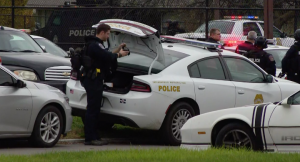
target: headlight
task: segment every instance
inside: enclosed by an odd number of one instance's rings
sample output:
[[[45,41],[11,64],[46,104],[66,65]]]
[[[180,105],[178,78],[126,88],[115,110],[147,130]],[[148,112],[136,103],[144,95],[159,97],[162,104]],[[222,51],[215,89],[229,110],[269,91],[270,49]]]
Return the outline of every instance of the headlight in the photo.
[[[37,77],[35,73],[30,71],[20,70],[15,70],[14,73],[19,77],[25,80],[33,80],[33,81],[37,80]]]

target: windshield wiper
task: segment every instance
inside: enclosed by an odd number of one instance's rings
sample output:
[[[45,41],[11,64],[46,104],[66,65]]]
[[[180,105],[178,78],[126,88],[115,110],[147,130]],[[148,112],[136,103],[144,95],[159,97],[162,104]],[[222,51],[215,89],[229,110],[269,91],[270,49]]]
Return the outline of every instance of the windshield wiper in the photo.
[[[0,52],[11,52],[13,51],[7,50],[0,50]]]
[[[23,50],[21,51],[14,51],[17,52],[32,52],[39,53],[39,52],[31,50]]]

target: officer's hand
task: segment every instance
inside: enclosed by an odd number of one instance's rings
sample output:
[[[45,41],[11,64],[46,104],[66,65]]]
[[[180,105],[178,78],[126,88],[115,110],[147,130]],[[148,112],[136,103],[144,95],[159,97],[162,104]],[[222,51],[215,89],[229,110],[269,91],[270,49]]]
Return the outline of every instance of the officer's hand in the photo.
[[[124,51],[122,48],[119,53],[123,56],[127,56],[129,52],[130,51]]]
[[[126,43],[123,43],[119,45],[119,49],[121,49],[126,46]]]

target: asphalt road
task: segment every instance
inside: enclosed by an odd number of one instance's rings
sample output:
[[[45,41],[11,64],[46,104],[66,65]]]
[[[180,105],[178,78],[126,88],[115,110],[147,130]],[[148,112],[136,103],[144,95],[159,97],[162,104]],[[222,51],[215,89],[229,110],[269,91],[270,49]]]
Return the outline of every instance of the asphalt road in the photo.
[[[65,141],[61,141],[53,147],[51,148],[35,148],[30,145],[27,140],[0,140],[0,155],[28,155],[45,153],[49,152],[70,151],[81,151],[100,150],[98,151],[105,150],[117,150],[115,149],[121,150],[134,149],[132,148],[142,149],[165,148],[170,148],[179,149],[179,146],[167,146],[155,141],[144,141],[132,139],[104,139],[102,140],[106,140],[110,143],[109,144],[104,146],[87,146],[83,144],[83,140],[70,141],[70,140]]]

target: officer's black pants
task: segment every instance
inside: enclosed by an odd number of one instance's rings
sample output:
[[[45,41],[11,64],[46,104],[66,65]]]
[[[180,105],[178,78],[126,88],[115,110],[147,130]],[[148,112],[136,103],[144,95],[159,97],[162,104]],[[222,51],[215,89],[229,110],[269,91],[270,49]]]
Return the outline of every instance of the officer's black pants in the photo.
[[[85,119],[85,142],[99,139],[99,137],[97,133],[97,128],[96,128],[99,115],[100,111],[102,98],[103,92],[103,79],[99,74],[95,79],[87,78],[83,79],[83,84],[86,91],[87,97],[87,109]]]
[[[300,85],[300,76],[294,75],[287,75],[287,80],[293,81],[299,83]]]

